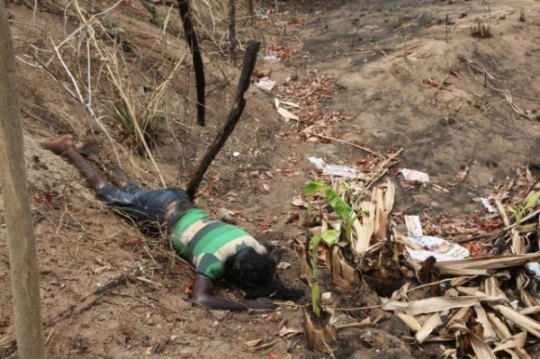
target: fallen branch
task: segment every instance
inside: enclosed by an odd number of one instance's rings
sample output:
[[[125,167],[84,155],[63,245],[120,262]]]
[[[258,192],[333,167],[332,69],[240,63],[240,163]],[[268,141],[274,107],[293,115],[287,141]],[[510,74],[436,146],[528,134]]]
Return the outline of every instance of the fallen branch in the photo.
[[[484,86],[500,94],[504,97],[508,104],[514,112],[521,116],[530,120],[538,120],[536,115],[533,113],[529,113],[521,108],[514,104],[512,93],[507,89],[502,87],[502,86],[495,77],[491,74],[480,64],[473,61],[472,60],[460,55],[458,58],[459,60],[467,65],[474,79],[478,82],[482,82],[482,80],[478,79],[474,72],[475,71],[484,75]],[[488,83],[488,79],[496,85],[494,87]]]
[[[197,96],[197,123],[201,126],[205,126],[205,81],[204,68],[199,45],[195,31],[190,16],[190,9],[188,0],[178,0],[180,14],[183,24],[185,36],[192,53],[193,64],[195,73]]]
[[[312,135],[316,137],[322,138],[330,141],[342,143],[362,150],[369,153],[377,156],[382,159],[387,159],[383,155],[367,147],[361,145],[355,144],[351,142],[337,138],[324,135],[316,133],[309,131],[311,132],[307,132],[307,134]]]
[[[202,160],[197,171],[193,176],[188,184],[186,193],[194,201],[196,192],[205,173],[217,154],[219,152],[234,129],[242,114],[246,104],[244,97],[245,93],[249,87],[251,76],[255,67],[257,56],[260,46],[259,41],[248,45],[244,58],[244,63],[238,84],[236,96],[228,117],[226,124],[218,134],[205,155]]]

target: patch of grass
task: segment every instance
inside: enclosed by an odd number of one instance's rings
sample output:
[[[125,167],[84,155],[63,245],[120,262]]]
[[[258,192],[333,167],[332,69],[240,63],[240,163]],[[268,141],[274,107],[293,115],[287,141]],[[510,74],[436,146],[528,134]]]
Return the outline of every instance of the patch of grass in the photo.
[[[112,116],[113,121],[117,122],[126,137],[131,139],[138,152],[144,153],[142,140],[137,132],[137,124],[143,134],[145,141],[149,144],[155,143],[154,135],[159,124],[163,122],[164,120],[163,116],[149,113],[138,115],[132,110],[130,112],[129,106],[124,100],[119,100],[113,103],[114,112]]]
[[[483,39],[492,37],[493,35],[491,27],[492,26],[488,23],[482,22],[479,20],[477,20],[477,25],[470,28],[471,34],[471,36],[478,38],[482,38]]]

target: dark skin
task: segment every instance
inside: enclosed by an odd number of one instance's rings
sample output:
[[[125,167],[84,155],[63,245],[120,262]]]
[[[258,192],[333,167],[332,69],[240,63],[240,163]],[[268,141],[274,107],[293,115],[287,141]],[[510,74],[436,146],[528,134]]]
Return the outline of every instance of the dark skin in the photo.
[[[96,192],[109,183],[105,175],[94,167],[81,153],[89,154],[93,157],[99,159],[99,147],[92,143],[88,143],[79,149],[75,147],[72,135],[64,135],[54,140],[44,143],[43,146],[54,153],[62,156],[69,160],[79,171],[86,180],[89,187]],[[212,291],[213,285],[212,280],[204,275],[197,273],[195,279],[191,296],[196,303],[209,308],[239,311],[244,310],[271,310],[275,308],[270,298],[259,298],[255,300],[245,301],[241,303],[234,302],[223,298],[212,295]],[[119,166],[111,166],[111,170],[114,176],[114,181],[117,186],[121,188],[132,182],[124,171]],[[176,207],[174,202],[167,206],[168,210],[166,217],[171,218],[176,214]],[[279,257],[269,254],[275,263],[279,262]]]

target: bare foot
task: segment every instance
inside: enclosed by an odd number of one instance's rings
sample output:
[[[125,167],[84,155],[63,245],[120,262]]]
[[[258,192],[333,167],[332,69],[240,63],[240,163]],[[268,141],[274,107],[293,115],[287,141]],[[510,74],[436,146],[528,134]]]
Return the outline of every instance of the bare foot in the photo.
[[[48,142],[42,143],[42,146],[56,154],[61,155],[69,149],[74,147],[73,139],[73,135],[67,134],[61,136],[54,140]]]

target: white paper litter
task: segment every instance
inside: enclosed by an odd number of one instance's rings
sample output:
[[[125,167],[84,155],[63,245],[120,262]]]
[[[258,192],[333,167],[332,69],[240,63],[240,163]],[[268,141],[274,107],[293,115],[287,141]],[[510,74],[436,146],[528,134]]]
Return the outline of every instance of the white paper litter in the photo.
[[[486,209],[489,213],[497,213],[499,212],[497,208],[491,204],[490,200],[486,198],[475,198],[472,200],[480,202]]]
[[[269,92],[272,90],[276,83],[277,82],[272,80],[268,77],[262,77],[264,78],[260,78],[256,85],[259,88],[265,91]]]
[[[417,215],[405,215],[404,217],[409,236],[412,237],[421,237],[423,236],[423,232],[422,227],[419,216]]]
[[[405,180],[410,181],[425,183],[429,182],[429,176],[427,173],[419,171],[404,168],[399,171],[404,177]]]
[[[307,159],[319,169],[324,169],[325,165],[326,165],[324,160],[322,158],[314,157],[312,156]]]
[[[344,165],[331,164],[327,164],[324,169],[323,171],[323,175],[336,176],[346,178],[357,178],[358,176],[358,170],[355,168],[350,166]]]
[[[525,268],[533,275],[536,280],[540,280],[540,263],[536,262],[530,262],[525,264]]]
[[[323,175],[332,176],[336,176],[350,179],[359,177],[360,173],[357,168],[350,166],[346,165],[334,164],[326,164],[322,158],[314,157],[312,156],[307,159],[318,168],[323,170]]]
[[[263,56],[263,60],[267,62],[274,63],[279,61],[279,59],[275,54],[271,54],[271,53]]]
[[[441,238],[430,236],[423,236],[421,237],[409,237],[408,239],[415,244],[420,246],[424,249],[417,250],[407,247],[407,250],[412,259],[422,262],[432,255],[437,261],[445,261],[463,259],[470,256],[469,250],[457,244],[449,242]]]
[[[410,242],[407,250],[411,258],[421,262],[432,256],[438,260],[436,261],[445,261],[461,259],[469,257],[470,253],[467,249],[457,244],[449,242],[441,238],[437,237],[424,235],[420,219],[418,215],[405,215],[404,217],[408,234],[408,239]]]

